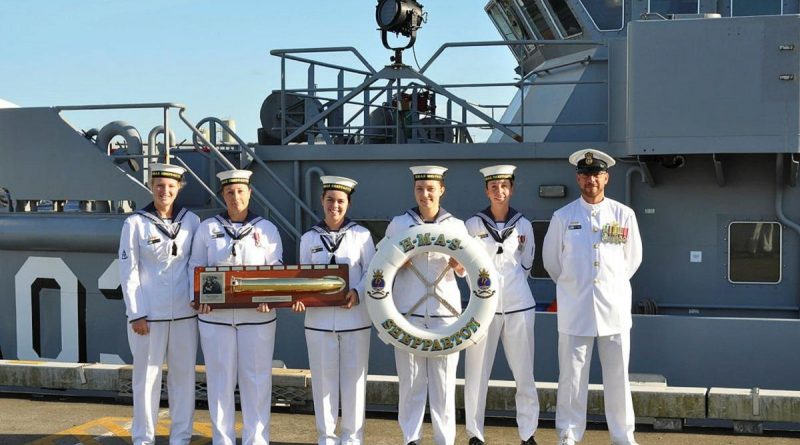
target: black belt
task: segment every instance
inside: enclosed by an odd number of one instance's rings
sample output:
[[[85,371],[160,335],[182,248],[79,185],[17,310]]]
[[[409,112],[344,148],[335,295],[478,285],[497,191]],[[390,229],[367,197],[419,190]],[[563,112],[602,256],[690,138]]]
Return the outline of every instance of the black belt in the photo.
[[[340,330],[333,330],[323,329],[308,327],[304,327],[304,329],[313,331],[322,332],[343,333],[360,331],[369,329],[372,327],[370,326],[366,326],[366,327],[350,329]]]
[[[505,315],[517,313],[532,310],[536,308],[536,306],[532,306],[527,308],[506,312],[496,312],[495,315]]]
[[[197,315],[191,315],[193,316],[188,316],[179,318],[169,319],[164,319],[148,320],[146,321],[153,322],[163,322],[178,321],[190,319],[197,318]]]
[[[271,320],[263,322],[257,322],[235,323],[237,324],[209,321],[199,318],[199,322],[208,324],[226,326],[235,327],[242,326],[259,325],[263,325],[275,322],[277,319],[277,317]]]

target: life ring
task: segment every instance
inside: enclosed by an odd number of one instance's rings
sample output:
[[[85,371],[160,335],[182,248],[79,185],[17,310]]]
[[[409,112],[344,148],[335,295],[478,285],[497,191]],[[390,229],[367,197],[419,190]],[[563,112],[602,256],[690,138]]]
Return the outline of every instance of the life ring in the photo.
[[[498,300],[497,273],[488,255],[478,241],[468,235],[455,232],[437,224],[426,224],[413,227],[392,238],[384,238],[379,244],[367,272],[368,282],[365,287],[367,309],[380,337],[385,343],[414,354],[425,356],[438,356],[453,353],[479,342],[485,337],[495,312]],[[429,252],[440,252],[451,256],[464,266],[470,290],[470,302],[454,324],[436,329],[425,329],[415,326],[397,309],[392,296],[392,286],[398,270],[413,256]]]

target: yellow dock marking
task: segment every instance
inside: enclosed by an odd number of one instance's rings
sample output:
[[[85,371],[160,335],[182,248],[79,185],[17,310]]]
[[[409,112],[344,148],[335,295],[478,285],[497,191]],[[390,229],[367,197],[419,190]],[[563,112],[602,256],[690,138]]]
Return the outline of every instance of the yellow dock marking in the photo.
[[[103,434],[103,437],[117,437],[129,444],[133,442],[132,441],[130,432],[131,418],[121,418],[103,418],[108,420],[101,423],[102,426],[107,429],[110,434]],[[118,422],[123,424],[119,426]]]
[[[157,423],[155,430],[155,434],[158,436],[168,436],[170,432],[170,428],[171,422],[168,420],[162,420]]]
[[[53,445],[60,444],[103,445],[100,440],[111,437],[116,438],[128,444],[132,443],[130,428],[131,428],[131,417],[102,417],[90,421],[30,442],[29,445]],[[212,428],[210,423],[194,422],[193,427],[193,436],[190,445],[203,445],[211,443]],[[159,415],[159,421],[156,427],[156,436],[169,436],[170,420]],[[241,432],[242,426],[241,422],[237,422],[235,426],[237,432]]]

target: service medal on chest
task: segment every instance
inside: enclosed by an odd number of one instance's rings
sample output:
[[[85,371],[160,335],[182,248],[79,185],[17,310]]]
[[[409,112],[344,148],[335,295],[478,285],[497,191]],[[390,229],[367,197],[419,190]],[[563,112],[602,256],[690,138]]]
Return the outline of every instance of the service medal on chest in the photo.
[[[603,226],[601,240],[603,243],[618,244],[622,244],[626,243],[628,236],[628,228],[620,226],[618,222],[608,223]]]

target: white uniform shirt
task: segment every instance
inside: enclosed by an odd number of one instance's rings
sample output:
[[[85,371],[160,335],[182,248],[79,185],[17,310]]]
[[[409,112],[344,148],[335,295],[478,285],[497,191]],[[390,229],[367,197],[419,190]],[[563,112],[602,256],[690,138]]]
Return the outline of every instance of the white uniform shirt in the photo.
[[[578,336],[606,336],[620,333],[632,327],[630,279],[639,267],[642,256],[642,246],[634,211],[623,204],[606,197],[601,203],[593,205],[580,198],[555,212],[544,241],[543,250],[544,266],[556,284],[558,305],[558,329],[561,333]],[[607,240],[603,239],[606,232],[610,232]],[[614,237],[614,231],[620,234]]]
[[[129,321],[145,318],[150,321],[162,321],[193,317],[195,312],[190,305],[189,278],[187,274],[187,264],[192,245],[192,237],[199,224],[199,217],[186,209],[175,209],[173,222],[168,224],[155,215],[155,207],[151,204],[130,216],[125,220],[121,234],[119,253],[119,269],[126,309],[126,314]]]
[[[397,273],[393,288],[394,302],[397,308],[401,313],[405,314],[429,291],[409,267],[403,267]],[[450,257],[444,254],[433,252],[414,256],[411,261],[427,282],[433,283],[447,266]],[[460,313],[461,307],[461,297],[454,273],[450,269],[436,287],[436,293]],[[406,229],[425,223],[415,209],[410,209],[405,214],[394,217],[387,228],[386,233],[387,238],[393,238]],[[413,315],[424,316],[450,317],[455,315],[434,297],[429,297],[413,311]],[[453,232],[460,233],[465,237],[469,235],[462,221],[454,217],[445,210],[441,208],[434,222]]]
[[[244,224],[230,224],[225,213],[203,220],[195,234],[189,266],[192,273],[195,267],[206,266],[276,265],[282,262],[282,243],[277,228],[270,222],[250,212]],[[214,309],[211,313],[198,315],[201,320],[212,323],[232,325],[245,324],[257,324],[275,320],[276,310],[265,313],[258,312],[255,308],[236,308],[234,309]],[[245,233],[239,240],[235,240],[227,231]]]
[[[323,222],[303,234],[300,243],[300,264],[331,264],[331,258],[338,264],[349,264],[349,287],[356,290],[360,297],[364,295],[365,276],[370,262],[375,253],[375,247],[369,231],[356,223],[346,220],[338,232],[329,232]],[[309,307],[306,312],[305,327],[318,330],[337,331],[357,330],[371,327],[371,322],[363,299],[359,304],[348,309],[337,307]]]
[[[533,263],[535,248],[532,226],[529,220],[512,208],[505,223],[495,223],[489,209],[484,210],[466,221],[466,228],[471,235],[480,241],[491,258],[500,277],[498,284],[500,291],[496,314],[510,313],[533,308],[535,304],[527,279]]]

